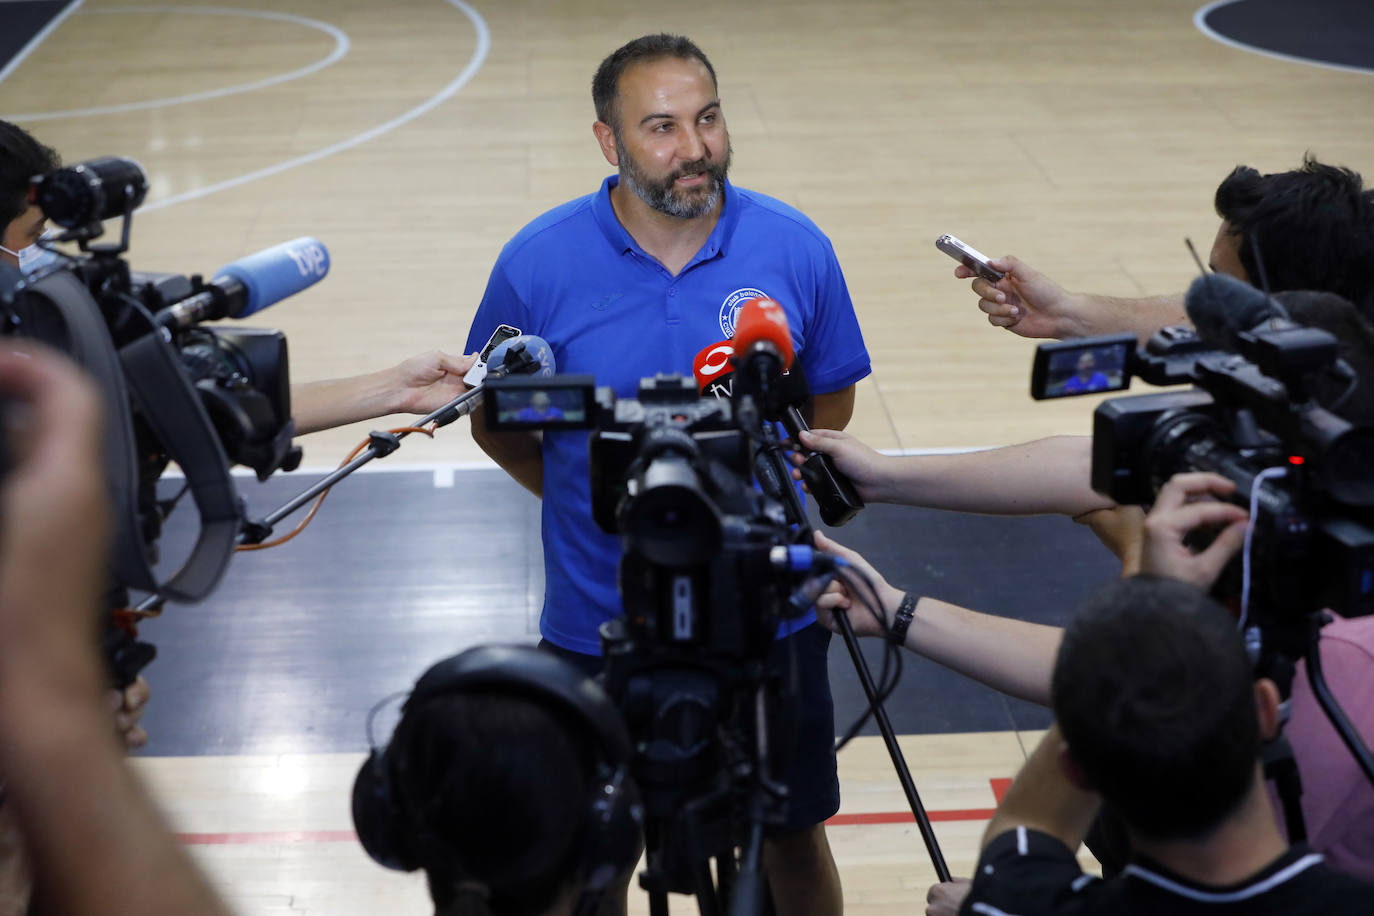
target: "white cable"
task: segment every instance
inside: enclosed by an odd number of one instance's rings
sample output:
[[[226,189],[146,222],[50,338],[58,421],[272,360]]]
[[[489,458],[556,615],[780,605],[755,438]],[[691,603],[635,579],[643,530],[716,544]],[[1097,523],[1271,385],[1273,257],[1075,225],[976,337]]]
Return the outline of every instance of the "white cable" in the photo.
[[[1262,484],[1267,478],[1287,476],[1287,468],[1283,466],[1275,466],[1262,470],[1254,479],[1250,495],[1249,520],[1247,525],[1242,556],[1242,582],[1241,609],[1238,629],[1244,633],[1248,617],[1251,577],[1251,559],[1253,535],[1258,517],[1258,501]]]

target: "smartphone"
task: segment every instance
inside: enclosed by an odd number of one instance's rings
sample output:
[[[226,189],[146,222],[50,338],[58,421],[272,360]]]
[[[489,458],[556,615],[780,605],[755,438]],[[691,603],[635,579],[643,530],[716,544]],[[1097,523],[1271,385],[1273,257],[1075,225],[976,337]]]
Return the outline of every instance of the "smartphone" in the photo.
[[[464,381],[467,385],[475,387],[484,381],[487,371],[487,360],[493,350],[504,341],[521,335],[521,330],[509,325],[501,324],[493,333],[485,345],[479,353],[477,361],[464,377]]]
[[[946,234],[939,237],[935,243],[936,247],[985,279],[994,283],[1004,278],[1005,274],[989,265],[987,256],[967,245],[952,235]]]

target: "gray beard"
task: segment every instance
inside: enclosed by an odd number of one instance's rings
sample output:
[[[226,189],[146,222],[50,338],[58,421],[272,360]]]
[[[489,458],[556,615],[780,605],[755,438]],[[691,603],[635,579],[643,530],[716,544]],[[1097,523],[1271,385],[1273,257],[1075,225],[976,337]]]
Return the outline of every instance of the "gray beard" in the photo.
[[[725,159],[719,164],[705,164],[704,168],[695,168],[691,173],[680,170],[671,175],[664,182],[647,177],[617,137],[617,151],[620,162],[619,173],[621,183],[632,190],[645,204],[657,211],[678,219],[695,219],[710,213],[720,201],[733,150],[728,147]],[[674,181],[685,174],[694,174],[699,171],[707,173],[712,179],[708,190],[701,194],[685,194],[674,189]]]

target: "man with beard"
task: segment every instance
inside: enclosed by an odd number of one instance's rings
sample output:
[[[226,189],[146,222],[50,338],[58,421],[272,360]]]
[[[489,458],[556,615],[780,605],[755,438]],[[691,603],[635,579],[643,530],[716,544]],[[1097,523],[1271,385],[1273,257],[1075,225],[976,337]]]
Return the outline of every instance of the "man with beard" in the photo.
[[[504,248],[494,268],[469,336],[469,349],[479,349],[499,323],[509,324],[550,341],[560,371],[591,374],[621,397],[635,397],[640,379],[664,372],[690,375],[696,353],[732,336],[741,304],[764,295],[781,303],[813,393],[815,425],[843,427],[852,413],[855,385],[871,368],[844,279],[829,241],[804,215],[774,199],[735,187],[726,180],[731,150],[713,68],[699,48],[685,38],[653,34],[628,43],[603,61],[593,81],[596,138],[605,159],[619,170],[597,192],[554,209],[529,224]],[[540,643],[594,674],[601,668],[597,627],[623,612],[617,590],[618,537],[602,532],[592,519],[586,432],[489,433],[474,416],[474,438],[519,483],[543,498],[543,533],[546,579]],[[838,807],[833,711],[826,671],[827,632],[810,615],[782,626],[773,654],[780,667],[795,660],[798,692],[776,718],[796,727],[771,750],[791,791],[787,824],[769,832],[764,858],[779,913],[837,913],[842,909],[838,880],[822,824]],[[721,614],[749,609],[718,608]]]

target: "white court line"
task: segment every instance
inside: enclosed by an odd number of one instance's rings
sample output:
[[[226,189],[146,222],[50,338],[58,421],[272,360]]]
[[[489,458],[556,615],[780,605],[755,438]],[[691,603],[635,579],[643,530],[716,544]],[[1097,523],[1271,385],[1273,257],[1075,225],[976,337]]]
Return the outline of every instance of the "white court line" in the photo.
[[[445,0],[466,16],[472,23],[477,35],[477,47],[464,69],[436,95],[396,118],[348,139],[313,152],[243,175],[150,203],[140,208],[138,212],[146,213],[187,201],[199,199],[329,157],[375,139],[427,113],[450,98],[472,79],[485,61],[490,45],[490,34],[487,26],[480,14],[463,0]]]
[[[1240,42],[1219,33],[1206,24],[1205,17],[1212,11],[1242,0],[1217,0],[1199,9],[1194,15],[1194,26],[1207,37],[1221,44],[1254,54],[1288,62],[1346,72],[1369,74],[1374,73],[1374,69],[1350,65],[1335,64],[1313,59],[1273,51]],[[1291,8],[1296,12],[1300,7],[1295,4]]]
[[[81,6],[84,0],[74,0],[69,5],[31,39],[0,72],[0,82],[4,81],[61,23]]]
[[[87,15],[143,14],[158,13],[248,17],[285,22],[304,26],[322,31],[334,38],[334,48],[327,56],[305,67],[283,74],[237,85],[178,96],[127,103],[57,111],[0,115],[4,119],[14,122],[35,122],[65,118],[115,114],[203,101],[261,89],[307,76],[333,64],[347,54],[350,48],[350,38],[342,30],[330,24],[289,13],[218,7],[152,6],[129,6],[116,8],[84,10]],[[66,14],[52,23],[34,42],[45,36]]]

